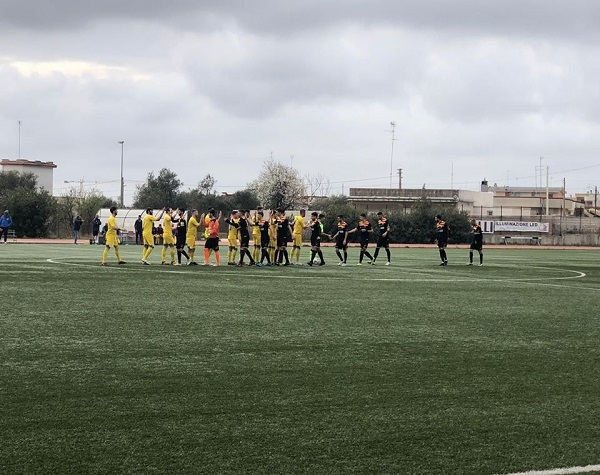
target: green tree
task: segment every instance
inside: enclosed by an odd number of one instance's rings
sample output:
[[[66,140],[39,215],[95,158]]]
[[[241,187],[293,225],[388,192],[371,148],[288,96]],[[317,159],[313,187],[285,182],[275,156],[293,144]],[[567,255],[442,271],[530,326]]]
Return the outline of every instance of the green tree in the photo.
[[[340,215],[344,216],[345,221],[348,222],[351,227],[358,222],[358,217],[360,213],[352,203],[350,203],[345,195],[335,195],[330,197],[318,199],[315,199],[310,208],[313,209],[318,210],[326,215],[323,222],[324,228],[326,232],[329,232],[335,228],[337,221],[337,216]],[[358,235],[354,235],[353,238]]]
[[[137,186],[133,206],[137,208],[161,208],[168,205],[175,207],[179,201],[180,191],[182,183],[178,178],[176,174],[168,169],[164,168],[155,177],[154,172],[148,173],[146,183]]]
[[[11,171],[9,172],[0,172],[0,208],[9,210],[13,219],[13,228],[18,237],[43,237],[47,236],[52,217],[54,213],[56,205],[55,199],[46,191],[37,189],[37,182],[34,174]]]
[[[117,206],[117,202],[105,196],[98,190],[93,189],[82,198],[77,205],[77,211],[83,220],[84,222],[83,230],[87,230],[91,232],[91,225],[98,211],[103,208],[109,208],[112,206]]]
[[[13,228],[17,236],[22,237],[47,237],[50,226],[52,217],[55,211],[56,203],[52,196],[45,190],[39,191],[23,187],[20,187],[7,191],[4,196],[6,207],[10,210],[13,221]]]

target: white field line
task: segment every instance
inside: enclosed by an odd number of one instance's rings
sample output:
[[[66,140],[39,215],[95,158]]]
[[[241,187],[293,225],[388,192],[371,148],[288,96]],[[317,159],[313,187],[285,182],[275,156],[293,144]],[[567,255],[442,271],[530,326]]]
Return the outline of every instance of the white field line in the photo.
[[[593,472],[600,471],[600,465],[588,465],[586,466],[573,467],[565,468],[560,468],[537,471],[531,471],[506,474],[504,475],[566,475],[588,473]]]
[[[578,279],[586,277],[585,273],[578,271],[565,269],[564,272],[569,272],[576,275],[557,277],[548,277],[513,279],[498,279],[481,277],[457,276],[441,276],[434,270],[421,269],[415,270],[396,268],[398,270],[410,272],[406,277],[373,278],[369,280],[383,282],[441,282],[446,283],[467,282],[479,284],[492,283],[514,283],[561,288],[575,288],[567,285],[547,283],[553,280],[567,280]],[[285,275],[264,272],[256,273],[223,271],[218,274],[240,277],[262,278],[267,279],[271,278],[293,280],[301,280],[319,275],[315,273],[300,275]],[[106,271],[133,272],[146,272],[140,264],[137,268],[118,266],[116,264],[101,268]],[[69,262],[63,262],[59,259],[45,259],[49,263],[70,266],[85,267],[91,269],[99,269],[100,265]],[[180,274],[206,276],[210,274],[192,272],[185,270],[168,269],[157,266],[161,269],[156,272],[171,274]],[[350,276],[346,273],[346,277],[327,275],[327,280],[347,280]],[[582,290],[600,291],[600,288],[576,286],[576,288]],[[414,275],[430,275],[436,273],[437,277],[415,278]],[[529,268],[547,269],[554,270],[553,268],[533,266]],[[212,266],[200,266],[200,268],[212,269]]]

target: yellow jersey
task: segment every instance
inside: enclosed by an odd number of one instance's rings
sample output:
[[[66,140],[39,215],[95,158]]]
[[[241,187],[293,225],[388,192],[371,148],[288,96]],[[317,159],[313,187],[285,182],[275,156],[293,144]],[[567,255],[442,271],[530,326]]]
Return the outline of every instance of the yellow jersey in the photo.
[[[235,225],[229,224],[228,233],[228,240],[236,240],[238,236],[238,234],[240,218],[235,218],[230,220],[230,222],[235,223]]]
[[[146,214],[143,219],[142,222],[142,226],[143,234],[152,235],[153,223],[153,222],[158,220],[156,217],[150,214]]]
[[[117,231],[118,227],[117,225],[116,218],[113,214],[108,218],[107,223],[107,225],[108,229],[105,236],[107,240],[110,238],[114,239],[117,238]]]
[[[252,220],[252,224],[253,228],[252,232],[253,238],[255,242],[260,241],[261,232],[260,227],[260,220],[258,216],[259,215],[255,213]]]
[[[172,219],[170,215],[166,214],[163,221],[163,238],[169,238],[173,237],[172,226]]]
[[[186,235],[186,238],[192,238],[196,239],[197,235],[198,228],[200,224],[196,218],[192,216],[189,221],[188,223],[188,227]]]
[[[303,230],[306,225],[303,217],[299,215],[294,218],[293,230],[293,234],[302,234]]]
[[[206,238],[208,238],[210,233],[209,229],[210,221],[211,223],[210,215],[208,212],[205,216],[204,221],[204,229],[205,227],[204,236]]]

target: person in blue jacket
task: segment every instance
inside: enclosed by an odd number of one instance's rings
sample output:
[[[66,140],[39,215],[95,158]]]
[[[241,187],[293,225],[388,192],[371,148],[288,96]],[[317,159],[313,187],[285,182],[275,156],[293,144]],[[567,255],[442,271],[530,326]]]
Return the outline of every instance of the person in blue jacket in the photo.
[[[5,210],[3,214],[1,215],[0,216],[0,239],[2,236],[4,240],[4,244],[7,244],[8,229],[11,227],[13,222],[8,210]]]

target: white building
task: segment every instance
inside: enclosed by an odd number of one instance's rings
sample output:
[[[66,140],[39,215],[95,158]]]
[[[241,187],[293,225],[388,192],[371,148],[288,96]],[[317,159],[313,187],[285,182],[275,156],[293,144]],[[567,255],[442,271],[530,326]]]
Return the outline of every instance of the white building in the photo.
[[[15,171],[21,173],[32,173],[36,176],[38,188],[48,191],[52,196],[53,190],[53,169],[58,167],[52,162],[33,161],[24,159],[18,159],[14,160],[8,159],[2,159],[0,162],[0,171],[6,171],[4,172]]]

